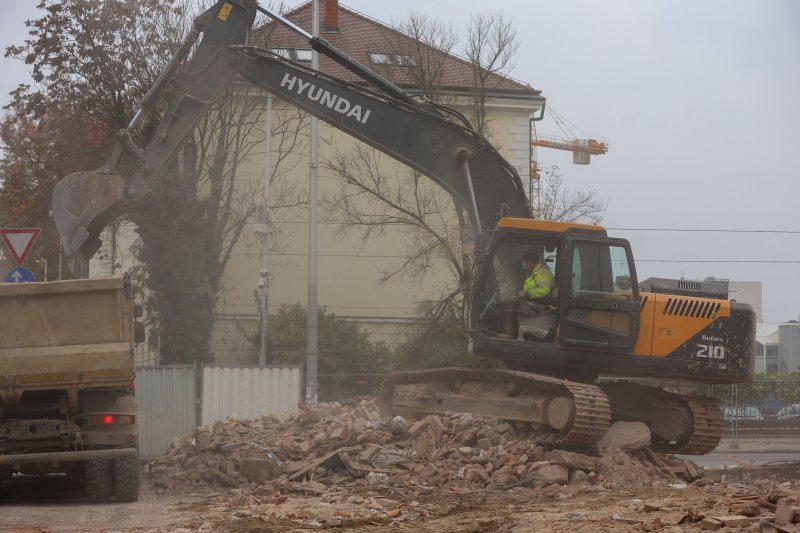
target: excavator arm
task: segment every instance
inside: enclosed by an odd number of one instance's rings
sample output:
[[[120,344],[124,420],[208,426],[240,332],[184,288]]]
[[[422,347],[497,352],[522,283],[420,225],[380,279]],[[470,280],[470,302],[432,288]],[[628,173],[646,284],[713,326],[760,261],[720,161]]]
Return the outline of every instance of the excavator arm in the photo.
[[[190,34],[146,98],[128,128],[118,133],[116,145],[107,163],[97,171],[72,173],[57,184],[53,196],[53,212],[68,266],[77,277],[88,276],[88,259],[99,249],[102,229],[134,202],[142,200],[154,181],[166,173],[197,124],[222,93],[243,78],[424,174],[448,191],[469,214],[477,237],[493,227],[499,214],[528,218],[533,215],[518,173],[497,151],[455,111],[434,104],[418,96],[412,96],[333,47],[324,39],[313,37],[280,16],[261,7],[253,0],[221,0],[197,19]],[[314,71],[263,49],[243,46],[258,9],[309,38],[310,46],[351,70],[381,91],[375,91]],[[144,150],[132,141],[132,132],[156,99],[171,85],[175,86],[164,115]],[[190,60],[185,59],[201,33],[203,38]]]

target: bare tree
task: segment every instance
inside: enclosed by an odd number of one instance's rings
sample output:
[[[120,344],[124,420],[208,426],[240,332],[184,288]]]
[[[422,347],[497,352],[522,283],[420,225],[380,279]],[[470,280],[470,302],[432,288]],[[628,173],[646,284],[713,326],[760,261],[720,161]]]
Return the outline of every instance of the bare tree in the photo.
[[[469,105],[471,118],[475,129],[486,136],[490,136],[488,115],[486,109],[486,104],[490,91],[496,88],[499,81],[510,74],[515,64],[515,58],[519,48],[519,42],[512,24],[501,12],[473,15],[467,33],[467,40],[464,52],[471,65],[473,77],[473,97]]]
[[[558,166],[554,165],[545,169],[542,181],[541,196],[541,205],[540,212],[536,214],[540,219],[568,222],[575,222],[595,224],[600,223],[608,205],[607,201],[597,198],[597,192],[594,188],[580,189],[575,189],[565,184],[563,173]]]
[[[390,32],[386,33],[387,49],[395,55],[394,66],[384,65],[379,71],[385,77],[410,84],[419,90],[430,100],[437,103],[448,104],[452,102],[452,94],[445,91],[443,82],[446,72],[446,62],[448,57],[454,50],[458,42],[458,38],[452,27],[446,25],[421,13],[411,12],[406,19],[399,22],[396,26],[400,33]],[[405,79],[397,80],[398,74]]]
[[[139,252],[153,299],[164,362],[185,362],[210,359],[208,345],[217,299],[223,294],[222,275],[236,243],[240,243],[253,216],[261,176],[243,176],[243,160],[264,147],[264,97],[238,87],[220,99],[196,129],[174,165],[128,213],[141,238]],[[41,0],[37,7],[43,10],[41,18],[29,22],[30,38],[21,45],[7,48],[6,55],[20,58],[31,66],[36,87],[21,87],[15,94],[14,106],[25,111],[20,118],[58,114],[70,117],[78,130],[98,132],[90,146],[84,136],[72,135],[59,154],[73,150],[87,152],[100,160],[113,143],[113,132],[126,127],[142,98],[166,64],[196,13],[192,0],[61,0]],[[285,154],[303,148],[303,116],[292,112],[292,120],[276,121],[277,144]],[[166,94],[134,136],[141,145],[149,139],[166,103]],[[298,201],[291,186],[280,183],[281,172],[277,172],[275,205],[288,205]],[[51,128],[38,128],[36,145],[49,146],[60,132]],[[274,164],[285,167],[290,157],[279,155]],[[60,173],[97,167],[96,161],[90,167],[60,168]],[[52,188],[35,190],[49,200]],[[109,254],[114,266],[115,252]]]
[[[442,317],[460,315],[465,302],[464,295],[469,283],[472,257],[462,252],[460,244],[461,229],[469,226],[469,218],[461,205],[424,176],[407,169],[388,176],[381,164],[383,158],[364,146],[360,145],[350,153],[338,152],[324,164],[341,183],[341,190],[322,200],[332,218],[343,223],[342,232],[359,231],[365,239],[392,229],[408,235],[404,259],[382,274],[381,282],[401,276],[411,280],[421,280],[433,269],[446,268],[454,280],[450,287],[421,304],[423,313],[437,320]],[[445,86],[445,73],[458,39],[452,29],[420,13],[413,13],[397,25],[402,34],[391,33],[387,38],[390,52],[396,58],[394,66],[381,69],[381,73],[412,84],[430,100],[440,103],[451,103],[456,101],[453,89]],[[513,29],[500,14],[473,18],[469,31],[468,56],[475,62],[471,66],[477,86],[468,105],[477,121],[474,125],[480,132],[486,130],[485,102],[495,77],[510,70],[517,46]]]
[[[339,152],[322,163],[342,185],[334,194],[324,198],[322,204],[335,219],[343,222],[340,232],[347,233],[357,229],[365,241],[385,234],[390,231],[398,231],[407,236],[404,260],[381,274],[380,281],[385,282],[397,277],[422,281],[432,268],[445,268],[460,285],[467,280],[468,268],[459,249],[460,229],[453,219],[454,211],[452,200],[433,182],[419,173],[395,166],[382,164],[384,157],[379,152],[359,143],[350,153]]]

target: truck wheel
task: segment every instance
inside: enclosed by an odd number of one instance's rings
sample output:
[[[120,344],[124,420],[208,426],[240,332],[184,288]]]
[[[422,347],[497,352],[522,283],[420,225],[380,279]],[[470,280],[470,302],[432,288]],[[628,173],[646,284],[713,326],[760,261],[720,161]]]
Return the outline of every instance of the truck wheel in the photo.
[[[140,487],[140,469],[137,457],[114,460],[113,464],[114,492],[116,501],[125,502],[132,502],[138,499]]]
[[[87,499],[92,502],[104,502],[110,500],[112,493],[111,462],[106,460],[90,460],[85,462],[85,486]]]

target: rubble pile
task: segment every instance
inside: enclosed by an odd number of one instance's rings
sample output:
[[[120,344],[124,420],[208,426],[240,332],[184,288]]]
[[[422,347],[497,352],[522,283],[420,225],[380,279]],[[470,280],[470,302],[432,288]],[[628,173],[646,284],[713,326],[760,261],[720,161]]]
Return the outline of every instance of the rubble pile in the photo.
[[[423,494],[437,487],[473,487],[506,490],[516,487],[540,487],[568,485],[618,487],[649,483],[655,478],[670,481],[692,481],[703,474],[693,463],[654,454],[643,446],[642,435],[626,427],[623,434],[632,434],[639,451],[623,452],[626,442],[618,442],[600,454],[544,449],[529,423],[511,423],[492,418],[463,414],[445,416],[431,415],[417,421],[408,421],[401,417],[383,418],[371,400],[348,404],[332,403],[313,408],[302,407],[298,413],[285,417],[263,416],[253,420],[230,420],[194,430],[194,434],[175,440],[167,453],[150,464],[148,471],[155,487],[165,489],[205,486],[265,491],[300,489],[308,493],[320,494],[334,486],[345,485],[355,488],[389,487],[403,493]]]
[[[372,401],[324,404],[282,417],[264,416],[251,420],[228,419],[175,440],[167,453],[148,464],[146,474],[157,493],[172,491],[200,496],[198,516],[206,522],[192,523],[192,531],[230,530],[349,528],[413,528],[420,531],[454,531],[473,532],[562,530],[621,531],[750,530],[773,531],[800,531],[800,494],[791,482],[753,478],[756,469],[702,470],[692,462],[653,452],[649,447],[649,430],[643,425],[621,422],[612,426],[596,450],[548,450],[534,426],[467,414],[431,415],[419,420],[382,417]]]

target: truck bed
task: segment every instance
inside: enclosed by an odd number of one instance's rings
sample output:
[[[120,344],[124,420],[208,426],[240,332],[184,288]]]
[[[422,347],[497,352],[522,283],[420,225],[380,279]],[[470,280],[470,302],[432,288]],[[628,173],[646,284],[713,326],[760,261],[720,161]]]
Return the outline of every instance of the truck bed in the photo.
[[[67,391],[72,404],[79,390],[129,385],[133,380],[134,372],[132,304],[123,278],[98,278],[39,283],[0,284],[0,397],[7,403],[15,403],[24,391],[61,389]]]

